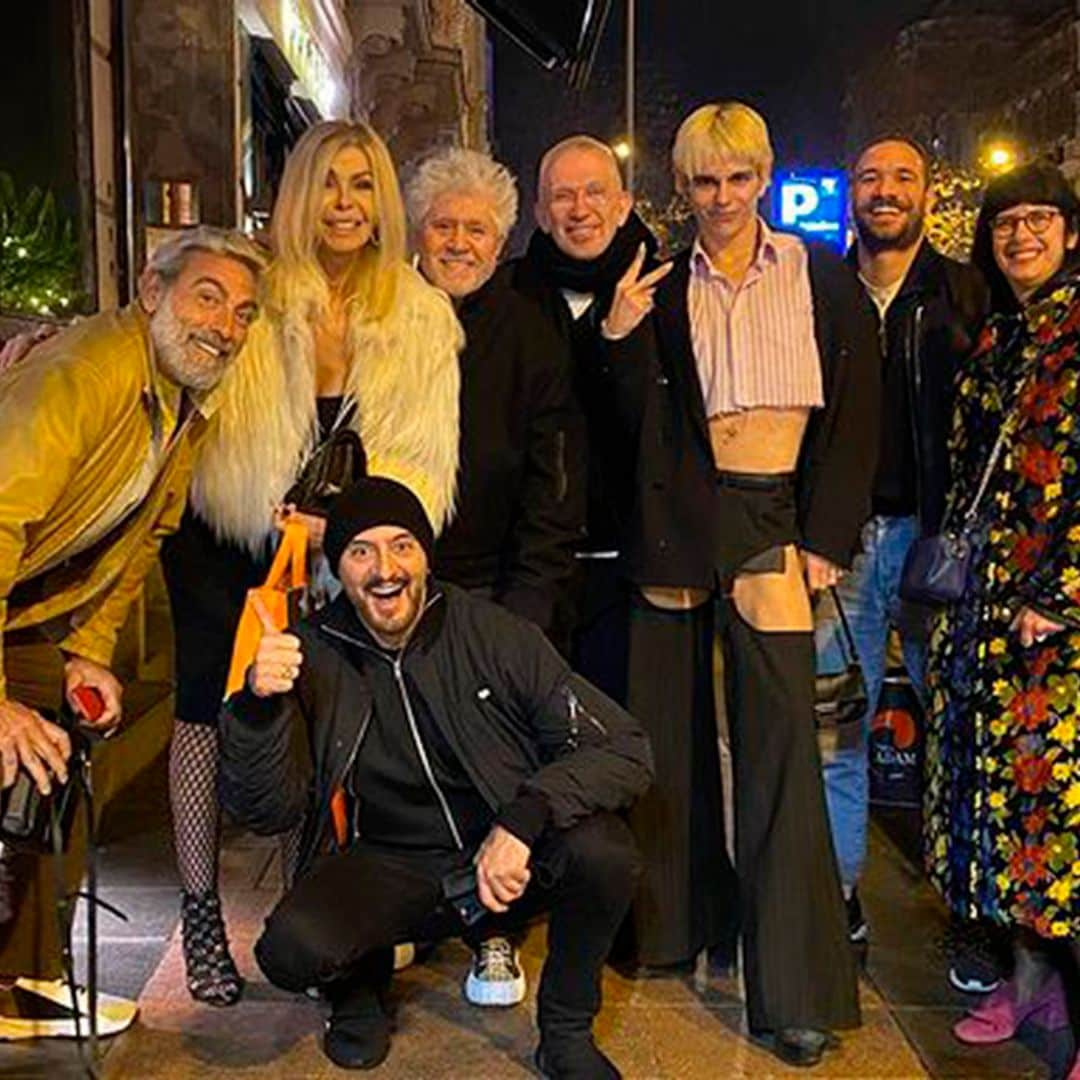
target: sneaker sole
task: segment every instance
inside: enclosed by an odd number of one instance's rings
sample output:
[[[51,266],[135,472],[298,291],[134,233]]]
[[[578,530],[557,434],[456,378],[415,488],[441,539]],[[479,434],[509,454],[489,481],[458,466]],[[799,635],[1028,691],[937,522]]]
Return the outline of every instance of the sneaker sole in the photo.
[[[866,943],[869,939],[869,929],[868,924],[864,923],[852,931],[849,931],[849,941],[853,944],[859,944]]]
[[[523,973],[513,980],[493,982],[476,978],[470,970],[464,984],[464,996],[470,1004],[480,1007],[495,1007],[508,1008],[520,1004],[526,996],[526,979]]]
[[[78,995],[80,1010],[80,1031],[76,1033],[74,1018],[24,1018],[0,1017],[0,1041],[13,1041],[36,1038],[75,1038],[79,1035],[86,1037],[89,1033],[88,994],[80,988]],[[135,1002],[99,992],[97,1003],[97,1033],[101,1038],[119,1034],[131,1026],[138,1013],[138,1007]],[[17,982],[18,987],[68,1010],[72,1009],[71,995],[66,985],[21,977]]]
[[[990,994],[1001,985],[1001,978],[985,982],[975,979],[963,980],[950,968],[948,975],[948,983],[959,992],[971,994]]]

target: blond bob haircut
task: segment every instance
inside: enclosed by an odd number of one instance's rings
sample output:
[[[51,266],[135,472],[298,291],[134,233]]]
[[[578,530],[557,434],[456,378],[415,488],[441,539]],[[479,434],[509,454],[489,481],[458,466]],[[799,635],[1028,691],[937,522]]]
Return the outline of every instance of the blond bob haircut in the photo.
[[[371,166],[374,190],[373,239],[357,253],[343,283],[346,307],[358,307],[366,318],[382,319],[392,307],[406,250],[406,230],[404,212],[396,171],[386,145],[370,126],[362,122],[328,121],[314,125],[304,133],[288,157],[272,216],[270,230],[275,259],[268,273],[267,296],[271,307],[286,311],[292,304],[314,301],[323,308],[329,301],[329,285],[318,261],[318,223],[322,212],[326,180],[333,158],[345,147],[356,147],[365,153]]]
[[[409,221],[414,230],[420,230],[436,199],[447,193],[475,195],[488,201],[498,236],[504,240],[516,222],[518,210],[518,192],[515,178],[507,168],[488,155],[472,150],[453,147],[438,151],[424,160],[406,185],[405,199]]]
[[[718,157],[749,163],[764,183],[770,181],[774,157],[767,126],[761,115],[751,107],[739,102],[721,102],[700,107],[690,114],[678,128],[672,152],[672,161],[677,180],[683,181],[707,172]]]

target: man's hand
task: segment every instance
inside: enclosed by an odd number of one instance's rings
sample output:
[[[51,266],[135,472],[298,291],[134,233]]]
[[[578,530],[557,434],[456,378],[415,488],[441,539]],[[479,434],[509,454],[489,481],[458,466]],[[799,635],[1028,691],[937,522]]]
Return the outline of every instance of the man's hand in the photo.
[[[645,243],[641,243],[634,259],[616,287],[611,308],[601,325],[601,333],[610,340],[618,340],[629,335],[653,308],[655,287],[672,269],[672,262],[667,262],[639,279],[646,255]]]
[[[31,351],[36,344],[53,336],[60,331],[60,327],[47,323],[42,323],[32,332],[26,332],[20,333],[5,341],[0,349],[0,373],[17,364]]]
[[[843,574],[843,569],[821,556],[805,551],[801,553],[804,572],[808,588],[812,593],[833,587],[838,584]]]
[[[1028,648],[1035,644],[1040,643],[1053,634],[1058,633],[1065,629],[1065,624],[1054,621],[1025,606],[1013,620],[1012,628],[1016,630],[1022,647]]]
[[[307,529],[309,549],[314,553],[320,553],[322,549],[326,525],[326,519],[320,516],[305,513],[296,509],[294,504],[285,504],[275,509],[273,521],[275,527],[281,532],[287,522],[301,522]]]
[[[122,705],[123,687],[111,671],[92,661],[73,655],[66,661],[64,683],[65,697],[71,709],[87,726],[97,732],[108,733],[116,728],[122,717]],[[84,686],[97,690],[104,704],[104,711],[98,719],[93,721],[83,717],[81,709],[73,694],[74,689]]]
[[[26,769],[43,795],[48,795],[51,790],[50,774],[57,777],[63,784],[67,778],[67,763],[71,750],[69,738],[63,729],[47,721],[33,710],[15,701],[0,699],[0,788],[7,788],[14,784],[20,765]]]
[[[478,852],[475,859],[479,900],[488,910],[498,913],[507,911],[510,904],[519,899],[526,889],[531,876],[528,866],[531,850],[529,846],[501,826],[494,825]]]
[[[261,599],[256,596],[253,600],[254,609],[263,626],[263,635],[259,643],[254,661],[248,670],[248,686],[256,696],[262,698],[289,692],[294,686],[302,665],[301,642],[295,635],[278,631]]]

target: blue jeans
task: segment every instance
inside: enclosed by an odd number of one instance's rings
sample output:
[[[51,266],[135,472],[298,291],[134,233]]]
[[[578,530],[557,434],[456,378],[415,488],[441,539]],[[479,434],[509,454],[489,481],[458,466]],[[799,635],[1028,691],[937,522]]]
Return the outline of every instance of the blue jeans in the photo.
[[[918,696],[924,697],[927,632],[926,610],[902,602],[899,596],[900,575],[909,547],[919,534],[915,517],[874,516],[867,522],[862,532],[863,552],[856,557],[852,570],[836,589],[849,623],[866,684],[869,706],[857,733],[826,758],[823,768],[825,791],[833,839],[845,894],[857,884],[865,864],[869,810],[868,737],[885,671],[887,636],[893,626],[899,631],[904,665]],[[846,652],[838,617],[819,618],[815,632],[818,673],[833,673],[844,669]]]

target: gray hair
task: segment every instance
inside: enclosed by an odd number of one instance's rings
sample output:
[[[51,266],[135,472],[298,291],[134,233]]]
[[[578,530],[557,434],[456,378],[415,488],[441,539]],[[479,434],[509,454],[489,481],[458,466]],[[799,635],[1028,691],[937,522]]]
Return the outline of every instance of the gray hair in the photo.
[[[190,254],[199,251],[230,257],[242,263],[250,269],[257,279],[265,269],[268,261],[266,254],[255,242],[239,231],[204,225],[186,229],[177,236],[166,241],[156,248],[148,261],[146,269],[156,274],[167,284],[171,284],[180,274]]]
[[[436,198],[447,192],[478,194],[489,199],[499,237],[506,237],[516,222],[518,210],[518,196],[516,180],[508,169],[488,155],[473,150],[451,147],[437,152],[422,162],[407,184],[405,194],[408,217],[413,228],[418,229],[426,218]]]

